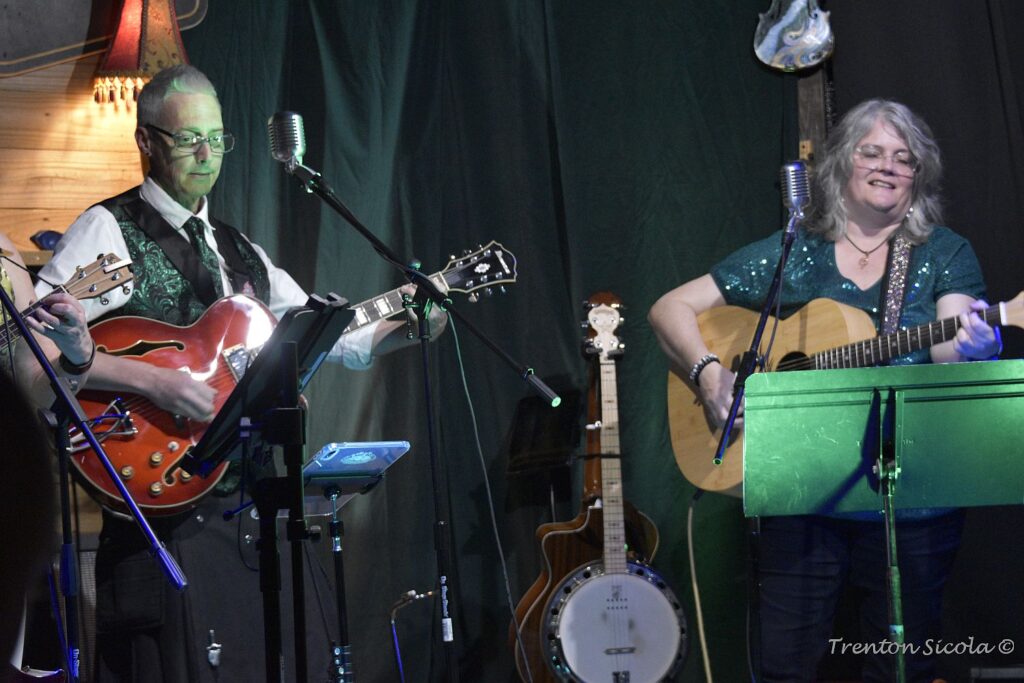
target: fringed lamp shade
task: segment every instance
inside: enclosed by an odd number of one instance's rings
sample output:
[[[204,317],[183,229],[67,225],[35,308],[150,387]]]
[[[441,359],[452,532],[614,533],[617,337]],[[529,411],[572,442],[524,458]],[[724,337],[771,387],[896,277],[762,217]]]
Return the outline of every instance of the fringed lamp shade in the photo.
[[[94,99],[98,104],[109,103],[130,106],[136,101],[142,88],[157,72],[171,65],[188,62],[181,39],[173,0],[124,0],[118,25],[110,46],[96,74],[94,89]]]

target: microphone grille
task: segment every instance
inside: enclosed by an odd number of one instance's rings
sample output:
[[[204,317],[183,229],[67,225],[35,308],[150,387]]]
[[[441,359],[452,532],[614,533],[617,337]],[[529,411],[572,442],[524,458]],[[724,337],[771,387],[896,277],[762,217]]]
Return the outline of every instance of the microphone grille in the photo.
[[[272,155],[275,160],[285,163],[293,161],[301,162],[306,150],[304,130],[302,117],[298,113],[285,111],[274,114],[268,121],[268,130]]]
[[[800,161],[793,161],[783,165],[780,172],[780,179],[782,190],[784,206],[789,209],[802,209],[810,203],[810,189],[806,165]]]

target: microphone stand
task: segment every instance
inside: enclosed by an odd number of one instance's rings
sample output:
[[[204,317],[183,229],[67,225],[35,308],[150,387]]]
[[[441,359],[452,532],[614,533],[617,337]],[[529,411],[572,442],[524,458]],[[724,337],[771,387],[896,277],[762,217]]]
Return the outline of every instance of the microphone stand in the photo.
[[[782,247],[777,267],[765,298],[750,346],[741,358],[734,382],[733,398],[714,458],[716,467],[722,464],[732,431],[745,391],[745,382],[759,365],[763,367],[765,359],[758,357],[761,341],[768,318],[779,296],[783,272],[796,235],[796,231],[804,219],[803,206],[796,205],[790,208],[787,225],[782,237]],[[754,681],[761,681],[760,593],[758,573],[760,560],[759,549],[760,519],[753,519],[748,526],[749,551],[751,559],[750,581],[748,586],[749,614],[748,648],[749,663],[753,669],[750,673]],[[703,489],[697,489],[693,497],[696,502],[703,495]]]
[[[507,364],[534,390],[556,407],[561,403],[560,397],[535,375],[533,368],[520,364],[488,338],[457,311],[448,297],[439,291],[432,281],[421,272],[402,263],[398,256],[362,224],[340,200],[319,173],[301,164],[300,160],[293,157],[286,162],[286,170],[299,179],[306,191],[315,194],[339,214],[368,241],[383,259],[400,270],[410,283],[417,286],[418,303],[406,305],[412,308],[419,308],[419,336],[421,344],[425,401],[432,482],[434,492],[435,544],[441,611],[441,628],[448,683],[456,683],[459,679],[456,660],[453,615],[457,594],[452,576],[450,513],[444,465],[439,455],[435,432],[435,417],[432,403],[428,345],[430,337],[429,306],[435,304],[454,317],[485,345]]]
[[[61,569],[61,588],[65,604],[65,630],[64,655],[71,683],[79,680],[78,593],[78,569],[71,531],[70,503],[68,495],[69,477],[70,441],[68,435],[68,424],[73,423],[90,444],[138,525],[149,542],[152,553],[175,588],[180,591],[187,587],[188,581],[178,564],[155,535],[111,463],[98,440],[88,425],[86,417],[78,401],[69,390],[65,380],[59,378],[7,292],[0,286],[0,303],[7,312],[7,317],[18,329],[23,342],[27,344],[47,377],[55,397],[52,419],[46,421],[55,428],[60,484],[62,540],[60,565]]]
[[[755,331],[749,348],[742,356],[735,377],[732,402],[719,442],[714,458],[714,463],[717,467],[722,464],[739,408],[743,400],[746,379],[752,374],[759,365],[763,367],[764,359],[759,357],[759,350],[765,326],[778,297],[781,286],[782,274],[794,241],[797,227],[801,224],[804,218],[802,205],[790,209],[788,222],[782,238],[782,251],[773,278],[763,304]]]

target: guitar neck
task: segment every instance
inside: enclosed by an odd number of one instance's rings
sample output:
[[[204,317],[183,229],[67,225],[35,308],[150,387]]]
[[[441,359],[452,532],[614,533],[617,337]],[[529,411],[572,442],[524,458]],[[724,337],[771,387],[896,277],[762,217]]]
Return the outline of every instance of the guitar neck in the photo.
[[[0,329],[0,354],[7,353],[9,346],[15,342],[22,336],[20,328],[11,320],[5,320],[3,325]],[[42,301],[37,301],[20,312],[22,319],[30,315],[37,309],[42,306]],[[53,291],[58,292],[65,291],[63,287],[58,287]]]
[[[853,368],[874,366],[918,350],[927,349],[935,345],[954,339],[961,326],[959,316],[944,319],[904,330],[824,351],[811,356],[814,369]],[[979,316],[990,326],[1003,324],[1002,309],[1006,304],[998,304],[978,312]]]
[[[600,361],[601,440],[602,501],[604,526],[604,565],[606,573],[625,573],[627,569],[620,452],[616,367],[614,360],[603,357]]]
[[[404,311],[402,292],[398,288],[373,298],[352,306],[355,315],[351,323],[345,329],[343,334],[347,334],[372,323],[394,316]],[[431,282],[442,292],[448,292],[448,285],[442,272],[438,272],[430,276]]]

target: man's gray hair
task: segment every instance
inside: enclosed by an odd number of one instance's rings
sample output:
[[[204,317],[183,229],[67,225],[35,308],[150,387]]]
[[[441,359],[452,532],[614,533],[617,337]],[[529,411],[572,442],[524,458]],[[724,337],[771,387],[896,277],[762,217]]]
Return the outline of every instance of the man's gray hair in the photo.
[[[919,165],[913,177],[910,212],[903,224],[908,236],[914,243],[924,243],[934,225],[942,223],[940,185],[942,166],[940,150],[928,125],[905,105],[891,100],[873,99],[859,104],[845,115],[831,132],[826,142],[823,157],[814,172],[814,206],[809,230],[826,235],[834,241],[845,235],[847,217],[842,197],[853,171],[854,148],[880,119],[904,140],[910,153],[917,159]]]
[[[161,70],[143,88],[137,103],[137,125],[141,127],[147,124],[159,124],[164,102],[169,95],[177,93],[193,93],[208,94],[216,98],[217,94],[212,82],[199,69],[187,64],[179,64]]]

